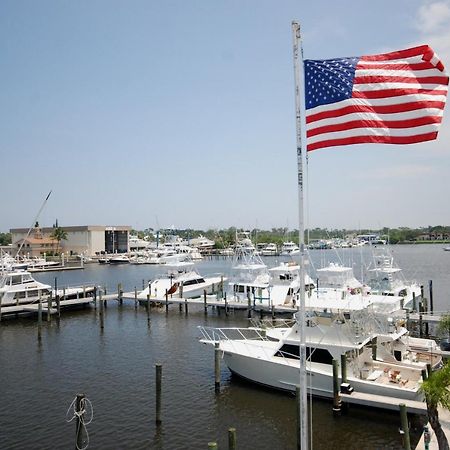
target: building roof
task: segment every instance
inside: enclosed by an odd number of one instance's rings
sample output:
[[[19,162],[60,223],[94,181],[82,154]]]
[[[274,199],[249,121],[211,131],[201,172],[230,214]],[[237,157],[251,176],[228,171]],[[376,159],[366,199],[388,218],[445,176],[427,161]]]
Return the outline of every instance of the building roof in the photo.
[[[58,227],[67,232],[90,231],[131,231],[133,227],[126,225],[111,226],[99,225],[85,225],[81,226],[66,226]],[[14,228],[9,231],[16,234],[28,233],[29,228]],[[52,227],[44,227],[40,229],[42,233],[50,233],[55,229]]]
[[[21,239],[19,240],[14,243],[15,245],[19,244],[19,245],[23,242],[36,245],[51,244],[56,244],[57,240],[56,239],[48,238],[41,238],[27,237],[29,238]]]

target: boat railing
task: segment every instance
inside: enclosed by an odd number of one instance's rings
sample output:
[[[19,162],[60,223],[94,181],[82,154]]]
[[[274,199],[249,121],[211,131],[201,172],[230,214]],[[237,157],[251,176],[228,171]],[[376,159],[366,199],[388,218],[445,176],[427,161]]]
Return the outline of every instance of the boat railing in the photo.
[[[254,327],[244,328],[217,328],[198,326],[203,338],[199,340],[204,343],[213,344],[225,341],[235,350],[241,354],[245,352],[250,357],[264,358],[269,359],[275,356],[281,358],[285,364],[290,365],[294,361],[299,361],[299,355],[287,352],[278,348],[275,353],[273,347],[265,347],[260,344],[261,341],[269,342],[273,340],[267,338],[264,329]],[[242,343],[246,344],[243,348]]]
[[[201,333],[204,341],[213,342],[227,341],[240,340],[248,341],[249,340],[267,340],[265,334],[265,330],[256,327],[242,328],[238,327],[222,328],[218,328],[198,326]]]

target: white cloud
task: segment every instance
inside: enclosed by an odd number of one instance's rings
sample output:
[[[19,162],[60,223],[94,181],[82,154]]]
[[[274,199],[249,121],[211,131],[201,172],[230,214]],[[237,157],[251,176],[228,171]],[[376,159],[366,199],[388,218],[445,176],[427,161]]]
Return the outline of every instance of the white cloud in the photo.
[[[435,33],[440,32],[443,28],[444,30],[450,19],[450,2],[445,0],[443,1],[429,1],[429,0],[419,8],[418,15],[418,26],[421,31],[425,33]]]

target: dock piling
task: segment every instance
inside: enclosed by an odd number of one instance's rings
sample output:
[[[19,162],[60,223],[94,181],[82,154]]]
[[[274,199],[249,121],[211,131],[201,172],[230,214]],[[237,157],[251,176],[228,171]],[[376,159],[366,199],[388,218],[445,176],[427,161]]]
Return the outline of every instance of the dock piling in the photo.
[[[52,292],[50,292],[49,296],[47,298],[47,322],[49,322],[51,321],[51,317],[52,299]]]
[[[400,410],[401,426],[400,434],[401,432],[403,439],[403,448],[406,450],[411,450],[410,438],[409,433],[409,427],[407,413],[407,409],[405,404],[400,404],[399,406]]]
[[[135,285],[134,292],[134,301],[135,309],[137,309],[138,300],[137,299],[137,289]]]
[[[339,393],[339,384],[338,365],[338,361],[334,359],[333,359],[332,363],[333,369],[333,415],[338,417],[341,413],[341,401]]]
[[[188,315],[188,302],[187,298],[184,299],[185,315]],[[180,305],[181,307],[181,302]]]
[[[42,300],[41,291],[39,291],[38,310],[38,340],[40,343],[42,336]]]
[[[225,305],[225,315],[228,316],[229,314],[228,307],[228,303],[227,298],[225,293],[224,299]]]
[[[251,296],[250,291],[247,292],[248,308],[248,319],[251,319],[252,317],[251,300]]]
[[[228,449],[231,450],[236,450],[237,447],[236,430],[234,427],[228,429]]]
[[[207,294],[205,289],[203,292],[204,309],[204,314],[206,317],[207,313],[207,300],[206,296]]]
[[[148,325],[150,325],[150,294],[147,294],[147,301],[146,305],[147,319]]]
[[[433,285],[432,280],[429,280],[429,295],[430,305],[429,303],[430,314],[433,314],[434,309],[433,298]]]
[[[123,296],[122,283],[118,283],[118,287],[117,289],[118,295],[118,299],[119,305],[122,305],[123,303]]]
[[[162,382],[162,364],[158,363],[156,365],[155,363],[156,379],[156,419],[155,421],[157,426],[161,425],[162,422],[161,417],[161,404]]]
[[[220,364],[220,353],[219,342],[215,342],[215,353],[214,351],[215,358],[215,392],[218,393],[220,392],[220,383],[221,379]]]
[[[99,309],[100,327],[101,331],[103,331],[104,327],[104,301],[102,301],[102,291],[100,288],[99,293],[99,303],[100,309]]]
[[[416,297],[415,292],[412,293],[413,297],[413,312],[417,312]]]
[[[57,313],[57,317],[60,318],[60,296],[58,295],[56,295],[56,299]]]
[[[165,305],[166,315],[168,312],[168,291],[166,288],[165,293]]]

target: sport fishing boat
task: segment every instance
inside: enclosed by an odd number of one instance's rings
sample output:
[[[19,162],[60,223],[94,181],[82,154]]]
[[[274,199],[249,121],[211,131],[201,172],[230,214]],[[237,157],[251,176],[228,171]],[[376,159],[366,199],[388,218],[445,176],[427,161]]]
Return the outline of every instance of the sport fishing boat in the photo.
[[[0,282],[0,303],[2,307],[7,306],[19,305],[32,303],[38,301],[40,296],[44,300],[52,291],[51,286],[36,281],[29,272],[25,271],[16,270],[14,271],[6,272],[1,275]]]
[[[185,298],[189,298],[200,297],[206,291],[207,294],[213,294],[223,289],[223,283],[227,279],[221,276],[202,277],[194,268],[194,263],[190,261],[179,261],[166,264],[168,271],[166,276],[153,280],[138,296],[139,299],[146,299],[148,295],[151,298],[163,298],[166,292],[172,296],[177,296]]]
[[[341,355],[345,355],[347,370],[347,382],[358,392],[419,401],[423,399],[420,387],[422,380],[422,370],[426,368],[426,362],[417,359],[399,358],[399,353],[393,355],[381,343],[385,341],[394,342],[401,338],[406,331],[400,328],[391,333],[387,330],[383,333],[378,332],[380,323],[368,321],[365,307],[352,311],[364,319],[364,326],[360,326],[352,314],[339,312],[331,313],[308,313],[305,328],[307,386],[308,393],[323,397],[333,397],[333,379],[332,360],[341,361]],[[301,324],[297,320],[292,327],[271,335],[264,328],[211,328],[199,327],[203,336],[202,343],[213,344],[218,343],[225,362],[232,373],[258,384],[286,391],[295,391],[298,382],[300,365],[299,348],[299,333]],[[433,362],[438,363],[438,357]]]

